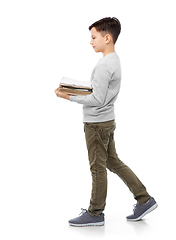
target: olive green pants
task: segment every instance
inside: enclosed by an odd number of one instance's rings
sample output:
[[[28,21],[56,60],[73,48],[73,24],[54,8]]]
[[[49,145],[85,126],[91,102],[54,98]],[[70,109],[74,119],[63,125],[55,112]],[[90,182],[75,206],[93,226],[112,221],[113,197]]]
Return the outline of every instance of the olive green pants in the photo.
[[[142,204],[148,201],[150,196],[147,192],[145,187],[129,167],[124,164],[118,157],[115,147],[114,135],[115,125],[115,120],[99,123],[84,123],[84,128],[86,141],[88,152],[91,173],[92,175],[92,190],[89,209],[88,210],[89,214],[95,217],[101,214],[105,208],[107,191],[107,169],[116,174],[122,179],[129,189],[133,194],[135,199],[137,200],[138,204]]]

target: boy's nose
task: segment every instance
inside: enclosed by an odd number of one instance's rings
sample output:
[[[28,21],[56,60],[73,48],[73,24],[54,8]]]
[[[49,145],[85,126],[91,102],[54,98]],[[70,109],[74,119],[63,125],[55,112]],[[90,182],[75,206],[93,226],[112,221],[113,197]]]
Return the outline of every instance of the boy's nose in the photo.
[[[90,42],[91,45],[93,45],[92,40]]]

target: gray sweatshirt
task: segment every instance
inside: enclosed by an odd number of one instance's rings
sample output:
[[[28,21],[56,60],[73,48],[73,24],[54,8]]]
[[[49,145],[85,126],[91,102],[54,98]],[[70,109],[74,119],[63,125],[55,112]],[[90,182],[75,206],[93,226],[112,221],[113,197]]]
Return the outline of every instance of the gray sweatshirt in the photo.
[[[97,64],[93,70],[91,77],[91,83],[93,88],[93,92],[89,95],[83,96],[70,96],[70,101],[76,102],[83,105],[83,122],[104,122],[116,119],[115,118],[114,107],[114,102],[116,101],[120,88],[121,76],[121,72],[120,61],[118,55],[114,52],[106,55],[106,56],[99,60]]]

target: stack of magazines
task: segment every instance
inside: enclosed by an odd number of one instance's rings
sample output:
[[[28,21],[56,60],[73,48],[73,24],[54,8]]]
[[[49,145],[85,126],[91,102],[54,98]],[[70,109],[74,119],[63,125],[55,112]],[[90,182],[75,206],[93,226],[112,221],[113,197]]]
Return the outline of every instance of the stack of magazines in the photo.
[[[59,91],[64,92],[70,95],[87,95],[92,93],[92,90],[91,83],[86,81],[82,81],[74,80],[69,78],[63,77],[60,83],[60,87],[56,89]]]

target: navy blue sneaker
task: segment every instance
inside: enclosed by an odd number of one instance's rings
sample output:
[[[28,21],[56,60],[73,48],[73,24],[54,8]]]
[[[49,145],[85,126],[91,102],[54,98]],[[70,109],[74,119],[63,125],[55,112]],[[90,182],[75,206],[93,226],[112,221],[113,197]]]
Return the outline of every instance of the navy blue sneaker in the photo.
[[[88,210],[82,209],[82,211],[79,217],[69,220],[70,227],[71,226],[79,227],[92,226],[103,226],[105,221],[104,220],[104,215],[103,213],[97,217],[94,217],[90,215],[87,211]]]
[[[141,220],[144,216],[152,211],[157,208],[158,205],[153,197],[152,197],[144,204],[138,204],[134,205],[135,207],[133,211],[135,212],[131,215],[126,217],[128,221],[137,221]]]

